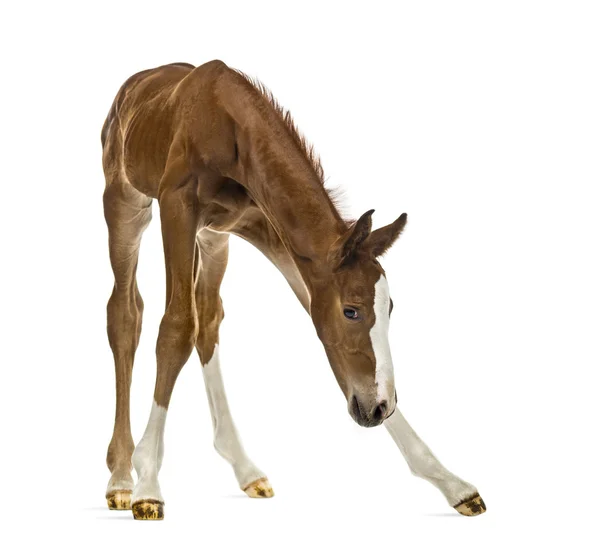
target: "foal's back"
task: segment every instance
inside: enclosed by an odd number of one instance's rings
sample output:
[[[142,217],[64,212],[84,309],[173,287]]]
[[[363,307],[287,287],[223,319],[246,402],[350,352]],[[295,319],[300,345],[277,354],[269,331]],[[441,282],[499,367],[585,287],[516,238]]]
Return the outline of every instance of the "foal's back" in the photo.
[[[164,170],[170,146],[177,131],[178,90],[183,80],[193,72],[196,79],[202,78],[204,69],[183,63],[174,63],[140,72],[130,77],[119,89],[102,129],[103,161],[105,171],[116,170],[126,174],[123,179],[145,195],[156,198],[160,178]],[[107,174],[107,178],[115,175]]]

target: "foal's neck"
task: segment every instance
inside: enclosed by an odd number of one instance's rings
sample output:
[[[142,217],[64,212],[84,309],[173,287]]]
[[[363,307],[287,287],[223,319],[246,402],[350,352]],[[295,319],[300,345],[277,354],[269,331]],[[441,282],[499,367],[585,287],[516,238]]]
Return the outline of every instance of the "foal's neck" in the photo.
[[[345,225],[334,206],[323,186],[308,167],[294,167],[285,162],[278,162],[266,156],[255,156],[252,161],[258,161],[247,171],[249,191],[257,204],[270,221],[292,256],[303,261],[317,263],[324,262],[332,245],[345,230]]]
[[[269,220],[294,260],[308,287],[325,265],[330,248],[347,229],[347,225],[337,211],[309,155],[298,143],[278,111],[273,108],[264,109],[264,102],[259,102],[262,106],[252,107],[246,102],[245,109],[235,111],[244,117],[235,118],[238,128],[236,138],[239,156],[234,178],[247,188],[251,197]],[[245,129],[240,126],[252,126]]]
[[[256,161],[247,173],[248,186],[251,196],[270,222],[296,264],[308,288],[326,265],[330,248],[345,230],[346,225],[338,213],[323,186],[310,170],[299,170],[262,156],[254,156],[252,161]]]

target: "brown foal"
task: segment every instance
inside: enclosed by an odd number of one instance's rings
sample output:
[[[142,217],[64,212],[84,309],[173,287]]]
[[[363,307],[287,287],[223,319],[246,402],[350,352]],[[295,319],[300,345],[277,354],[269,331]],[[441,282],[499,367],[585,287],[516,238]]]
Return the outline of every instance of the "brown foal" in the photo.
[[[200,356],[213,420],[215,448],[232,466],[240,487],[251,497],[270,497],[274,493],[265,475],[246,455],[230,414],[219,367],[218,332],[223,313],[219,290],[227,264],[229,234],[240,236],[258,248],[280,270],[311,317],[353,418],[362,426],[385,424],[415,474],[433,482],[460,513],[471,516],[486,511],[477,490],[442,466],[397,410],[392,366],[387,334],[392,304],[384,271],[377,260],[399,236],[406,222],[406,213],[388,226],[371,232],[371,210],[351,224],[342,219],[324,186],[322,168],[313,151],[297,131],[290,117],[263,86],[217,60],[198,67],[179,63],[143,71],[129,78],[118,92],[102,130],[103,164],[106,180],[104,207],[109,233],[109,253],[116,283],[108,303],[108,335],[115,362],[117,398],[114,431],[106,459],[111,475],[106,496],[111,509],[132,509],[135,519],[162,519],[165,504],[157,481],[163,453],[163,433],[169,402],[178,374],[195,347]],[[135,278],[141,237],[151,218],[151,199],[159,200],[166,269],[166,307],[157,342],[157,369],[154,399],[148,427],[136,448],[131,437],[129,405],[132,368],[141,329],[143,303]],[[131,474],[132,462],[139,478],[134,488]]]

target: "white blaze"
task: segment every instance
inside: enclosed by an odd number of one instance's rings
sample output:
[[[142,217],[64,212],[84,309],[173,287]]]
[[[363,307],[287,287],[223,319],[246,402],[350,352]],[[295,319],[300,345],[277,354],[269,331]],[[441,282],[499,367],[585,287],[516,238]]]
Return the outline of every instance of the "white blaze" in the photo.
[[[375,286],[374,306],[375,322],[370,331],[370,337],[375,357],[376,363],[375,379],[377,386],[377,401],[387,400],[390,404],[393,394],[389,393],[394,391],[393,386],[393,366],[392,362],[388,336],[390,315],[390,298],[388,284],[386,278],[382,275]]]

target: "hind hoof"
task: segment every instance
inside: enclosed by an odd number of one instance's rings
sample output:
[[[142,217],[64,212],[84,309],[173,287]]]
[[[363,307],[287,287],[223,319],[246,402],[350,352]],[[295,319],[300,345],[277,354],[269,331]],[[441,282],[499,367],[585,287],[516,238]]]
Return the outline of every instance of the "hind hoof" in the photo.
[[[260,478],[249,485],[243,489],[248,496],[252,498],[270,498],[274,496],[274,492],[267,478]]]
[[[134,502],[131,507],[134,519],[139,520],[163,520],[164,516],[164,503],[154,500],[139,500],[141,501]]]
[[[114,510],[127,510],[131,509],[131,498],[132,490],[116,490],[106,494],[106,498],[109,509]]]
[[[486,506],[483,500],[477,492],[471,498],[460,503],[454,506],[454,509],[464,516],[476,516],[482,514],[486,512]]]

